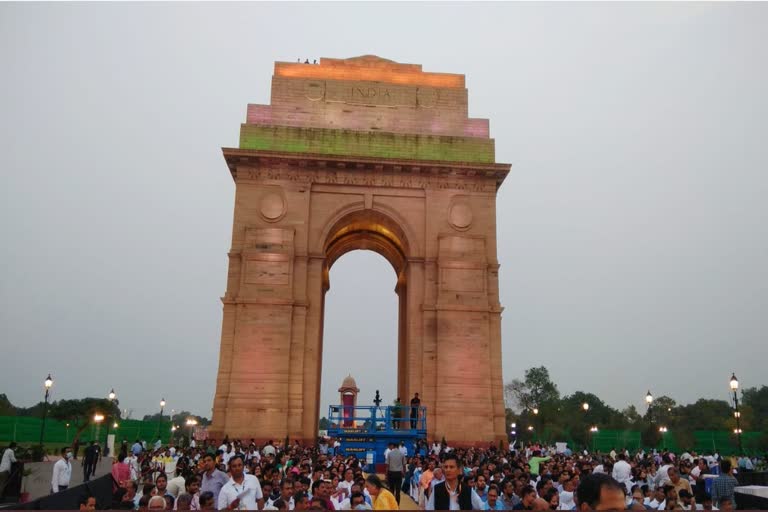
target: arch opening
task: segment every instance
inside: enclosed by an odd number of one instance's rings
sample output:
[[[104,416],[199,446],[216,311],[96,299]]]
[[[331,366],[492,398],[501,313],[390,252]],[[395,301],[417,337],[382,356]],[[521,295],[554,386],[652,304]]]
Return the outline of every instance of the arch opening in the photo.
[[[324,298],[323,346],[321,354],[322,364],[320,374],[320,417],[328,415],[328,406],[342,404],[344,400],[339,391],[343,378],[351,374],[360,389],[356,405],[368,405],[372,403],[376,389],[380,390],[384,405],[391,404],[397,389],[398,298],[394,292],[396,277],[390,263],[379,254],[368,250],[353,250],[339,258],[331,269],[330,276],[333,285]]]
[[[389,262],[395,272],[396,280],[394,290],[397,295],[397,349],[395,361],[397,365],[396,396],[384,400],[390,404],[397,396],[403,398],[407,388],[407,378],[409,374],[406,355],[407,333],[407,268],[409,245],[403,229],[396,221],[384,213],[370,209],[351,212],[335,222],[328,232],[324,245],[323,289],[321,311],[320,367],[318,373],[317,399],[319,404],[323,379],[325,323],[326,309],[326,296],[330,286],[330,268],[343,256],[352,251],[362,250],[376,252]],[[372,396],[362,396],[362,404],[370,403]],[[320,411],[323,416],[327,411]]]

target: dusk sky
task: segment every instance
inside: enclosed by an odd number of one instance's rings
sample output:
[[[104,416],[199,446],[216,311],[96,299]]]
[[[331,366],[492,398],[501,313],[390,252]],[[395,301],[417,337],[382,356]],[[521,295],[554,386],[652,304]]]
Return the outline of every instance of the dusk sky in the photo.
[[[53,399],[106,395],[112,387],[135,418],[158,411],[161,396],[171,408],[210,417],[216,377],[235,188],[220,149],[236,146],[248,103],[268,104],[274,62],[372,54],[399,62],[422,64],[425,71],[466,74],[471,117],[489,118],[498,161],[513,165],[497,196],[504,381],[522,377],[527,368],[545,364],[562,393],[592,391],[614,407],[643,406],[647,389],[686,404],[700,397],[728,399],[728,380],[734,371],[745,388],[768,384],[768,227],[768,3],[503,3],[425,3],[159,3],[0,3],[0,337],[3,365],[0,388],[15,405],[28,406],[42,399],[45,375],[54,375]],[[360,403],[370,403],[377,388],[387,403],[394,398],[396,377],[397,309],[394,271],[380,255],[355,250],[334,264],[326,306],[321,414],[325,415],[343,378],[351,372],[361,389]]]

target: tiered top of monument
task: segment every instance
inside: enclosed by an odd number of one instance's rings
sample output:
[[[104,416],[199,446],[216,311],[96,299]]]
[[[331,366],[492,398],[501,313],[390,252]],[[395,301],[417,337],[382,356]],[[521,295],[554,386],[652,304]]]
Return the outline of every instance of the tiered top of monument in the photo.
[[[246,124],[241,125],[240,149],[286,153],[478,164],[493,164],[495,160],[494,141],[489,136],[488,119],[468,118],[468,95],[463,74],[423,72],[421,65],[399,63],[368,55],[346,59],[322,58],[319,64],[275,62],[270,105],[248,105]]]

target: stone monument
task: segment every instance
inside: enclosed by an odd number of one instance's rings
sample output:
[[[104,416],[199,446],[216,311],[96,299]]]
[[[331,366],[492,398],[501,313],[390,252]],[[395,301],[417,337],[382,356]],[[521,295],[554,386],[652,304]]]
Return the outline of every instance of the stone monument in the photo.
[[[323,343],[324,296],[329,287],[329,269],[340,256],[355,249],[373,250],[384,256],[396,270],[399,307],[397,394],[406,398],[418,392],[427,411],[428,436],[458,445],[506,439],[501,364],[501,307],[499,300],[496,237],[496,194],[511,166],[495,162],[494,140],[489,137],[489,120],[468,117],[468,95],[463,75],[422,71],[421,65],[397,63],[370,55],[347,59],[321,59],[319,65],[276,62],[269,105],[249,105],[238,147],[222,150],[236,187],[233,227],[223,317],[218,375],[211,430],[215,438],[296,439],[312,443],[317,435]]]

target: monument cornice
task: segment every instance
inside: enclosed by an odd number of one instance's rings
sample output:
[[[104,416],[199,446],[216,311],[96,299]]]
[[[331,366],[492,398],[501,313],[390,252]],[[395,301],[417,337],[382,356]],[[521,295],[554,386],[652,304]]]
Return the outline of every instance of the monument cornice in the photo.
[[[408,176],[438,178],[453,178],[490,179],[494,181],[497,190],[511,169],[511,164],[501,163],[475,163],[443,161],[394,159],[356,156],[352,157],[320,154],[285,152],[231,148],[221,148],[233,179],[236,181],[238,165],[257,168],[273,168],[277,167],[305,171],[315,170],[357,172],[369,174],[391,174]]]

